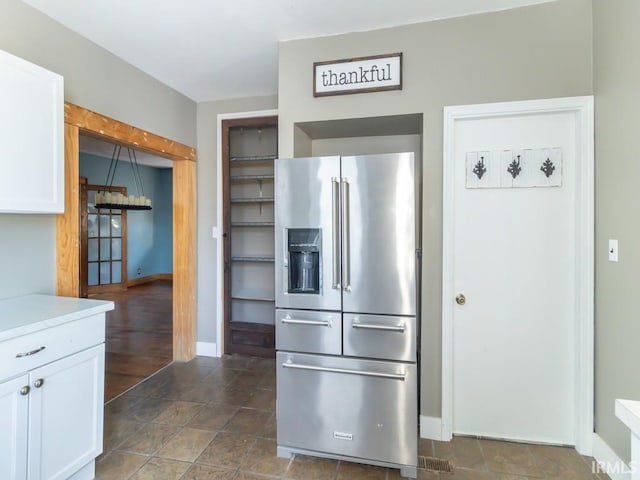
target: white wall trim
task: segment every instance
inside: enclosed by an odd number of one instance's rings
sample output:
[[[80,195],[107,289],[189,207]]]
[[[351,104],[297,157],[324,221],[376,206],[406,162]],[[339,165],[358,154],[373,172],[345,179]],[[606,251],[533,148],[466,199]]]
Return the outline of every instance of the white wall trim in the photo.
[[[216,247],[217,269],[216,276],[218,289],[217,287],[216,300],[217,305],[216,312],[216,331],[217,347],[216,356],[221,357],[224,350],[223,323],[223,301],[224,281],[223,270],[224,266],[222,234],[221,228],[223,220],[222,176],[222,121],[230,119],[248,118],[279,115],[277,109],[227,113],[217,115],[217,136],[216,140],[217,148],[216,160],[217,192],[216,198],[217,208],[217,225],[218,235],[216,239],[217,246]]]
[[[220,356],[218,352],[217,344],[212,342],[196,342],[196,356],[216,357]]]
[[[576,416],[576,448],[582,455],[591,455],[593,438],[594,366],[594,214],[594,115],[592,95],[551,99],[444,107],[443,166],[443,237],[442,322],[442,435],[444,440],[452,439],[453,421],[453,297],[453,226],[455,172],[453,166],[455,122],[462,119],[487,118],[515,115],[542,114],[556,112],[574,112],[578,143],[577,148],[575,217],[577,243],[575,252],[576,256],[576,383],[575,388]]]
[[[432,417],[428,416],[420,415],[419,419],[420,433],[420,438],[435,440],[443,440],[442,433],[442,419],[438,417]]]
[[[592,455],[596,461],[600,463],[606,472],[612,480],[631,480],[632,477],[627,465],[620,458],[598,434],[594,432],[592,440],[593,451]]]

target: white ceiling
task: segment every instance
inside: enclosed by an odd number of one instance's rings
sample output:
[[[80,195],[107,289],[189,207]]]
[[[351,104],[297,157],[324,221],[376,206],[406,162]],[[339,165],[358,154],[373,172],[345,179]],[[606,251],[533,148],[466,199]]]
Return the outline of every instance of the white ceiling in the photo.
[[[197,102],[228,98],[275,94],[277,90],[278,41],[368,30],[483,12],[507,9],[554,0],[226,0],[23,0],[54,19]]]

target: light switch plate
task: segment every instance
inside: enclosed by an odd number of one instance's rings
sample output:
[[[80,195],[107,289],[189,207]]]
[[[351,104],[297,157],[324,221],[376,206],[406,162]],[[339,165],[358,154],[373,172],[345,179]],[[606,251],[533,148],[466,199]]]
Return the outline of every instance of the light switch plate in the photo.
[[[213,226],[212,229],[212,238],[218,238],[218,230],[217,226]]]
[[[610,262],[618,262],[618,252],[619,254],[618,245],[618,240],[614,239],[609,239],[608,248],[609,255],[608,257]]]

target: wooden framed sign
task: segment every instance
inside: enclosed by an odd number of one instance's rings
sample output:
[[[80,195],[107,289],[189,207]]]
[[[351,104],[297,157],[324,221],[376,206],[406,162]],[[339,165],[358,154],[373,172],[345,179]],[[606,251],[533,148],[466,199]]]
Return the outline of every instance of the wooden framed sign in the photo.
[[[389,54],[339,60],[314,62],[314,86],[313,93],[314,97],[334,95],[340,95],[402,89],[402,53]]]

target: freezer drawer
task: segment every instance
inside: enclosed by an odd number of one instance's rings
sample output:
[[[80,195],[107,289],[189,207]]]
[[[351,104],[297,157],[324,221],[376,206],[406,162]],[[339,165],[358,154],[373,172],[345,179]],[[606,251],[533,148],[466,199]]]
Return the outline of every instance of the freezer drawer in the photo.
[[[416,466],[417,462],[417,373],[416,364],[394,363],[278,352],[277,359],[277,441],[279,446],[302,449],[402,465]]]
[[[344,341],[343,352],[344,356],[350,356],[390,360],[416,362],[416,317],[407,317],[355,314],[344,314],[343,316],[343,337]]]
[[[342,325],[340,312],[323,312],[276,309],[276,349],[297,352],[305,352],[338,355],[342,354],[342,341],[341,337]]]

